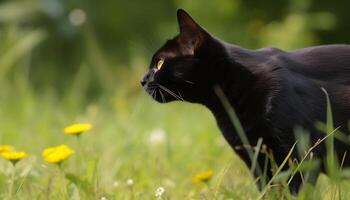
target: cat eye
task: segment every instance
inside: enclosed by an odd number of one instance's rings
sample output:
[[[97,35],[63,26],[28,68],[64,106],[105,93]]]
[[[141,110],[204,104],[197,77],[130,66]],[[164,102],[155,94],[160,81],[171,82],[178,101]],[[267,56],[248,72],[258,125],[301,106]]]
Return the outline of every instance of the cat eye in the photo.
[[[160,59],[157,64],[156,66],[157,70],[160,70],[164,62],[164,60],[162,59]]]

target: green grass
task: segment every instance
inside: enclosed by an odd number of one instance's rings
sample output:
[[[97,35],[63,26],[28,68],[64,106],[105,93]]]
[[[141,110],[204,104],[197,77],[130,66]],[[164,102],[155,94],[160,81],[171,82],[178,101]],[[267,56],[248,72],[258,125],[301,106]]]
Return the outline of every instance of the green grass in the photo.
[[[127,91],[135,91],[131,94],[120,88],[112,95],[105,95],[95,102],[85,106],[74,101],[74,97],[67,97],[59,99],[51,92],[46,92],[39,95],[32,92],[30,88],[21,84],[9,86],[3,85],[3,95],[0,103],[2,119],[0,123],[0,140],[2,144],[10,144],[21,150],[28,152],[30,156],[16,164],[13,194],[10,199],[98,199],[104,197],[111,199],[156,199],[155,190],[161,186],[165,188],[164,199],[257,199],[260,194],[257,190],[249,171],[226,143],[217,128],[213,116],[203,107],[198,105],[183,103],[158,104],[152,100],[138,87],[136,79],[134,85],[128,86]],[[334,183],[325,176],[321,176],[316,188],[307,189],[299,195],[298,199],[346,199],[350,197],[350,185],[348,181],[338,181]],[[41,157],[41,153],[44,148],[61,144],[67,144],[77,152],[63,163],[61,170],[57,165],[45,163]],[[9,197],[8,187],[13,169],[9,161],[1,159],[0,164],[0,193],[1,199]],[[76,137],[63,134],[63,127],[76,122],[90,122],[95,127],[90,131],[82,135],[79,142]],[[206,184],[195,184],[191,183],[191,177],[199,172],[211,168],[214,172],[214,177]],[[275,191],[267,190],[265,199],[293,198],[286,192],[279,193]],[[166,137],[153,136],[153,141],[151,134],[158,130],[164,131]],[[132,185],[127,184],[128,179],[134,180]]]
[[[46,37],[39,31],[20,32],[14,31],[2,34],[4,45],[0,47],[0,144],[9,144],[31,155],[19,162],[14,169],[8,160],[0,159],[0,199],[100,199],[104,197],[111,199],[156,199],[155,192],[158,187],[164,187],[163,199],[243,199],[257,199],[261,196],[249,171],[224,140],[220,133],[210,112],[200,105],[177,102],[163,105],[155,102],[143,91],[138,82],[143,70],[141,67],[128,70],[119,69],[114,72],[91,32],[86,33],[87,60],[82,63],[63,95],[58,95],[57,88],[47,84],[34,90],[30,74],[32,66],[30,60],[33,48]],[[267,189],[263,199],[350,199],[350,182],[346,180],[321,176],[315,188],[307,185],[297,197],[291,197],[287,190],[275,189]],[[64,143],[77,151],[61,167],[43,162],[41,155],[43,149]],[[94,129],[80,136],[80,140],[73,136],[63,134],[63,127],[76,122],[90,122]],[[214,175],[208,183],[196,184],[192,183],[191,176],[208,169],[214,170]],[[95,100],[90,100],[87,96],[90,84],[100,85],[104,90]],[[144,57],[136,53],[131,64],[135,66],[146,66]],[[275,176],[276,180],[284,180],[283,173]],[[13,183],[13,192],[9,194],[9,187]],[[128,184],[128,180],[133,180],[133,185]],[[58,63],[52,63],[52,67]]]
[[[28,87],[19,90],[5,89],[1,101],[1,117],[0,140],[2,144],[10,144],[29,153],[29,157],[19,162],[16,166],[15,195],[11,198],[26,199],[66,198],[79,195],[85,198],[95,199],[104,196],[110,199],[155,199],[154,192],[158,187],[162,186],[166,189],[165,196],[172,199],[191,198],[197,199],[202,195],[210,197],[218,193],[215,191],[223,189],[220,184],[227,182],[226,188],[232,192],[234,187],[241,187],[241,191],[236,193],[245,196],[256,196],[257,192],[247,171],[233,153],[221,136],[210,113],[201,106],[182,103],[173,103],[165,105],[160,105],[149,98],[140,87],[132,97],[117,93],[109,98],[102,98],[96,102],[85,106],[70,106],[64,101],[59,100],[48,92],[41,95],[34,95]],[[84,180],[85,184],[71,182],[60,174],[57,166],[45,163],[41,157],[41,153],[44,148],[65,143],[76,150],[76,154],[63,163],[63,171],[82,179],[86,176],[95,176],[94,180]],[[81,136],[80,141],[82,148],[80,149],[77,139],[73,136],[63,134],[63,129],[66,125],[77,122],[91,122],[95,128]],[[10,176],[12,168],[8,161],[0,160],[0,190],[2,198],[8,195],[7,182]],[[215,175],[208,185],[196,185],[191,182],[191,177],[197,173],[207,169],[214,169]],[[165,135],[164,140],[152,142],[149,135],[157,129],[164,131]],[[94,167],[96,163],[96,174],[92,175],[87,170]],[[133,179],[134,184],[129,187],[126,183],[128,179]],[[234,177],[235,181],[229,181],[227,173]],[[229,172],[222,173],[229,167]],[[241,174],[247,174],[238,179]],[[85,188],[84,184],[90,185]]]

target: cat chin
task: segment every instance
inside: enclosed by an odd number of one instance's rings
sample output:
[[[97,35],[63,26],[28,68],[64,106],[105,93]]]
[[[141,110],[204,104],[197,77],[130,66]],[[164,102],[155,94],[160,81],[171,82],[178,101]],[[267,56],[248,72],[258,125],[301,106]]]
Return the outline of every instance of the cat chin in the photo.
[[[159,98],[154,98],[153,96],[153,99],[159,103],[164,104],[172,102],[177,101],[176,99],[166,98],[163,99]]]

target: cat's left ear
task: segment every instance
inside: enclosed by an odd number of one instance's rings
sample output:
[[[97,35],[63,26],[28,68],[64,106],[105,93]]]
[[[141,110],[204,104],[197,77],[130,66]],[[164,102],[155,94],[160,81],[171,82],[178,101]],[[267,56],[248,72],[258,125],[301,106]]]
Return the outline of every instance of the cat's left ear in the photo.
[[[180,37],[181,42],[187,43],[187,45],[191,45],[194,51],[196,49],[203,44],[205,36],[205,30],[198,25],[187,12],[180,8],[177,12],[177,16],[180,32]]]

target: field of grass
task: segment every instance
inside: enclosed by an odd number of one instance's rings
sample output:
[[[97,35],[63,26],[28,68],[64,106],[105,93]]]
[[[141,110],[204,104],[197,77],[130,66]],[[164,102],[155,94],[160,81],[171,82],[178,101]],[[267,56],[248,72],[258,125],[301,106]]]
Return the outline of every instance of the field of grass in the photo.
[[[85,30],[84,39],[86,58],[81,64],[78,71],[68,78],[61,75],[46,74],[33,76],[35,66],[31,65],[32,50],[45,39],[46,32],[41,30],[21,30],[10,24],[7,29],[1,31],[0,64],[0,145],[13,145],[17,150],[27,152],[28,156],[20,161],[14,166],[8,160],[0,159],[0,199],[69,199],[134,200],[161,199],[186,200],[197,199],[214,200],[284,199],[350,199],[350,181],[329,178],[324,175],[320,177],[316,187],[306,186],[297,197],[291,196],[288,192],[277,189],[267,190],[264,196],[256,189],[255,182],[244,164],[233,152],[221,135],[210,112],[202,106],[179,102],[162,105],[154,101],[144,92],[139,83],[139,79],[147,65],[146,57],[136,51],[140,46],[133,47],[136,53],[132,56],[131,67],[127,70],[121,66],[114,68],[99,47],[93,33]],[[62,144],[67,145],[76,152],[60,165],[45,162],[41,155],[44,149]],[[78,137],[64,134],[63,129],[68,125],[81,122],[91,123],[94,128]],[[193,183],[192,177],[207,170],[213,171],[213,176],[206,182]],[[53,77],[67,83],[63,92],[45,80]],[[89,94],[87,87],[95,83],[103,86],[98,94]],[[47,69],[58,68],[61,64],[48,62]],[[281,174],[278,179],[284,179]]]
[[[80,103],[66,100],[59,100],[49,93],[38,96],[33,95],[30,89],[25,86],[16,86],[16,91],[6,86],[2,92],[1,103],[1,111],[0,140],[2,144],[9,144],[28,153],[29,157],[22,160],[16,164],[13,194],[11,198],[24,199],[55,199],[68,198],[77,199],[81,198],[96,199],[104,196],[110,199],[155,199],[155,190],[159,187],[165,187],[164,198],[176,199],[189,198],[198,198],[202,195],[214,195],[222,183],[227,182],[227,168],[235,168],[229,171],[235,181],[229,182],[226,186],[230,190],[238,186],[241,191],[236,195],[253,196],[257,194],[253,184],[242,164],[234,155],[221,136],[210,113],[200,106],[181,103],[174,103],[163,105],[153,102],[135,81],[136,96],[128,97],[122,92],[107,98],[101,98],[98,102],[84,106],[73,106]],[[66,144],[76,151],[70,158],[63,162],[62,171],[56,165],[45,163],[41,157],[42,149],[60,144]],[[8,196],[8,186],[13,170],[11,163],[3,159],[0,162],[0,183],[1,199]],[[64,134],[62,130],[65,126],[76,122],[87,122],[93,125],[93,130],[82,134],[79,140],[74,136]],[[192,176],[201,171],[210,169],[214,171],[214,178],[207,184],[193,184],[191,180]],[[63,172],[74,176],[74,181],[63,177]],[[129,179],[133,180],[133,184],[127,184]]]
[[[101,97],[93,103],[80,105],[78,91],[70,91],[62,99],[49,92],[35,94],[27,85],[20,82],[12,85],[3,84],[0,100],[0,138],[1,144],[8,144],[26,152],[30,155],[16,164],[15,169],[10,162],[4,159],[0,159],[0,199],[104,199],[157,199],[155,192],[160,186],[165,190],[160,199],[257,199],[260,195],[248,170],[226,143],[216,127],[213,116],[202,106],[184,103],[159,104],[150,99],[138,84],[136,79],[132,78],[127,84],[117,86],[116,92]],[[349,199],[350,181],[332,183],[326,176],[321,176],[316,188],[307,189],[299,195],[298,199]],[[44,162],[41,156],[43,149],[65,143],[76,152],[60,166]],[[87,122],[92,124],[93,128],[79,137],[63,134],[63,127],[76,122]],[[215,173],[207,183],[193,183],[192,178],[197,173],[211,169]],[[268,192],[264,199],[294,198],[285,193]],[[9,188],[13,183],[12,194]]]

